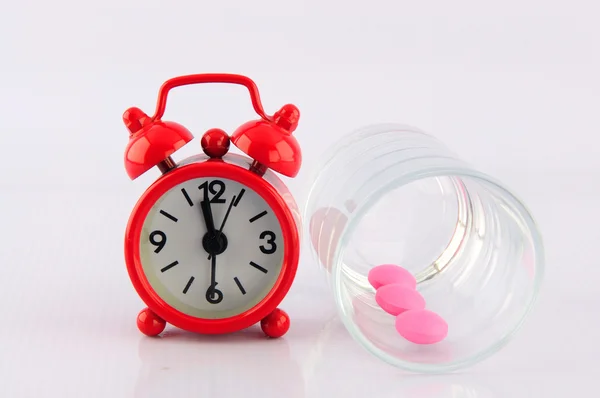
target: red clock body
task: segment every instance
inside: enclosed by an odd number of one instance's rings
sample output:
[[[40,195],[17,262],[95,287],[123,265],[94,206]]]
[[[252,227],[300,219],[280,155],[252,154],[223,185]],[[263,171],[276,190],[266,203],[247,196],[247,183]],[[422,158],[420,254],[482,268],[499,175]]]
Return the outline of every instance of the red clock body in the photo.
[[[297,207],[285,185],[272,173],[260,176],[242,166],[244,160],[231,157],[231,161],[206,159],[179,166],[163,176],[147,189],[134,208],[127,227],[125,242],[125,255],[128,272],[136,291],[157,319],[143,311],[141,324],[150,323],[148,334],[154,334],[162,320],[182,329],[205,334],[234,332],[260,322],[271,314],[284,298],[293,283],[299,260],[299,221]],[[206,192],[211,201],[213,221],[218,229],[225,220],[221,235],[227,239],[226,248],[215,256],[216,262],[213,281],[212,259],[208,259],[210,250],[205,250],[202,239],[208,234],[201,204]],[[216,289],[220,292],[221,301],[216,302]]]
[[[300,247],[300,218],[297,206],[288,189],[275,173],[294,178],[301,165],[301,150],[292,134],[298,124],[299,112],[295,106],[287,104],[272,116],[264,114],[254,83],[243,75],[205,74],[178,77],[167,81],[160,90],[156,114],[151,118],[137,108],[129,108],[122,117],[130,132],[130,139],[125,154],[125,167],[132,180],[157,165],[162,174],[144,193],[133,208],[125,233],[125,260],[129,276],[136,291],[147,307],[138,314],[137,325],[142,333],[151,336],[159,335],[168,323],[181,329],[204,334],[231,333],[259,323],[267,336],[280,337],[286,333],[290,325],[289,315],[277,307],[291,288],[298,267]],[[241,84],[249,89],[254,107],[261,119],[245,123],[229,136],[221,129],[211,129],[204,134],[201,140],[203,155],[196,155],[177,163],[170,156],[194,137],[181,124],[161,121],[168,90],[178,85],[219,82]],[[245,156],[228,152],[230,143],[234,144]]]

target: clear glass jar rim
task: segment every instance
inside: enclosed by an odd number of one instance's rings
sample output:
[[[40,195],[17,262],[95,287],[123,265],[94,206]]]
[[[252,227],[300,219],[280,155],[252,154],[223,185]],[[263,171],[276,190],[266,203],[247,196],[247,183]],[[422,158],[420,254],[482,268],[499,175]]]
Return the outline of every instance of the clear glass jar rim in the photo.
[[[372,194],[354,210],[340,236],[340,244],[334,249],[331,273],[331,282],[334,292],[334,300],[344,326],[356,341],[374,355],[394,366],[409,371],[425,373],[438,373],[451,371],[466,367],[486,359],[504,347],[520,329],[532,310],[537,300],[544,275],[545,262],[543,241],[537,225],[531,213],[524,203],[510,190],[498,180],[486,174],[467,167],[433,167],[417,170],[399,177]],[[509,199],[511,204],[524,220],[533,244],[535,256],[535,272],[531,297],[519,319],[512,329],[495,343],[477,354],[461,360],[442,364],[423,364],[400,360],[382,351],[367,339],[351,319],[350,315],[345,313],[342,295],[341,276],[341,264],[340,257],[343,250],[349,243],[349,238],[368,210],[373,207],[380,197],[402,186],[430,177],[461,177],[479,180],[500,190]],[[398,128],[398,124],[391,127]]]

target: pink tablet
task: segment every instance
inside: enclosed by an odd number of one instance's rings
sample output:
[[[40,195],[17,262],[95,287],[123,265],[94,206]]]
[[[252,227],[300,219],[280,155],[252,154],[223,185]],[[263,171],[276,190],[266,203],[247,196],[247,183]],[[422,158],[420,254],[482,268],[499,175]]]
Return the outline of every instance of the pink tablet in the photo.
[[[447,336],[448,330],[448,325],[439,315],[431,311],[423,309],[407,310],[396,317],[395,327],[399,334],[407,340],[416,344],[432,344],[440,342]]]
[[[382,264],[371,269],[368,275],[368,281],[375,289],[379,289],[382,286],[392,284],[399,284],[412,289],[416,289],[416,279],[409,271],[399,266],[391,264]]]
[[[375,299],[378,304],[383,310],[392,315],[398,315],[407,310],[420,309],[425,309],[426,304],[424,299],[420,293],[414,289],[405,286],[401,284],[390,284],[388,285],[382,286],[376,291]]]

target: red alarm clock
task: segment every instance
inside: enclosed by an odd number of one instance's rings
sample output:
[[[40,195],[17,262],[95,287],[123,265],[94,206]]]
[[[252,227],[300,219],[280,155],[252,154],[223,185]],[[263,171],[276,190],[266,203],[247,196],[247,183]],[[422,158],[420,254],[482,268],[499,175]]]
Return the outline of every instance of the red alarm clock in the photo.
[[[128,273],[136,291],[147,306],[137,317],[138,329],[147,336],[156,336],[163,331],[167,323],[182,329],[203,334],[218,334],[234,332],[259,323],[267,337],[281,337],[289,328],[289,316],[277,307],[290,289],[296,273],[299,259],[299,211],[291,194],[276,173],[295,178],[301,166],[301,151],[298,143],[292,134],[298,124],[299,112],[295,105],[287,104],[271,116],[265,115],[255,83],[245,76],[230,74],[199,74],[177,77],[166,81],[160,89],[155,114],[151,118],[138,108],[129,108],[122,117],[131,135],[125,153],[125,168],[130,178],[135,179],[156,165],[162,174],[142,195],[131,213],[125,234],[125,257]],[[177,163],[170,156],[194,138],[181,124],[162,120],[169,90],[175,87],[202,83],[226,83],[243,85],[249,90],[253,106],[260,119],[245,123],[229,136],[221,129],[209,129],[200,140],[204,154],[192,156]],[[247,156],[228,153],[231,142]]]

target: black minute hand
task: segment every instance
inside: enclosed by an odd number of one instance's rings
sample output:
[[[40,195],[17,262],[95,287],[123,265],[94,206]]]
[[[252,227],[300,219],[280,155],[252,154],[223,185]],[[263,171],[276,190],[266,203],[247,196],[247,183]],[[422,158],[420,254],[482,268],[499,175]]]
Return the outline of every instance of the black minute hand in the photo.
[[[211,263],[211,283],[210,285],[213,289],[216,285],[216,256],[213,256]]]
[[[220,303],[223,299],[223,294],[220,290],[216,289],[217,284],[216,279],[216,258],[213,254],[211,264],[211,284],[207,290],[205,298],[208,302],[212,304],[216,304]]]

